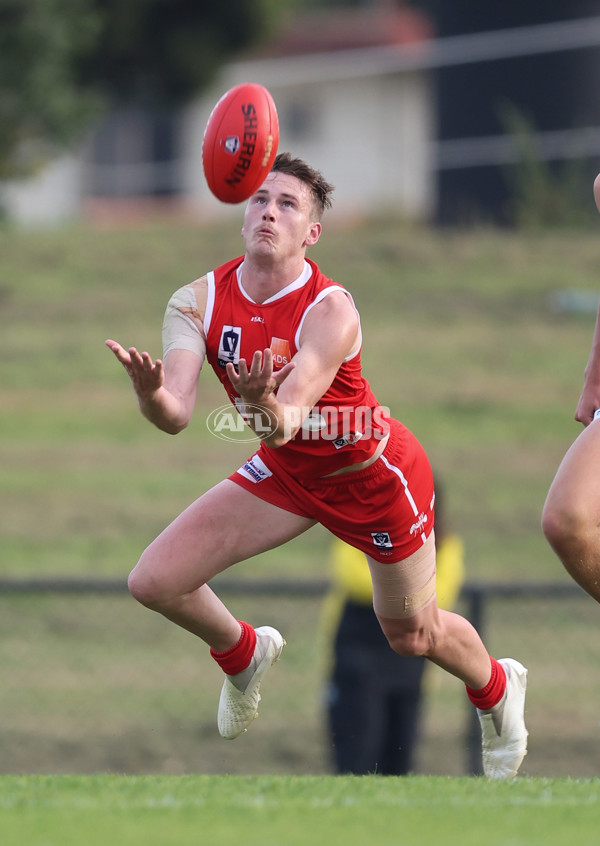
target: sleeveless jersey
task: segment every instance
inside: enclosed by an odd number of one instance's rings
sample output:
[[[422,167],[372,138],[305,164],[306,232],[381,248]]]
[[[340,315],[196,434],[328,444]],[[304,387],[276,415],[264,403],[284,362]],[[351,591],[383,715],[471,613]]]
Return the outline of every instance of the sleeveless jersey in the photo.
[[[242,414],[253,413],[256,409],[246,409],[227,376],[226,365],[229,361],[236,367],[241,357],[250,363],[255,351],[270,348],[273,354],[274,369],[278,370],[290,361],[297,352],[303,323],[310,309],[331,292],[345,288],[323,275],[315,263],[307,259],[302,276],[262,303],[255,303],[243,289],[240,270],[244,257],[239,257],[207,273],[208,296],[204,321],[207,359],[224,387],[230,399]],[[279,465],[298,479],[315,479],[369,458],[389,429],[387,410],[381,408],[362,374],[359,350],[342,363],[331,385],[312,410],[294,438],[279,448],[268,448],[262,441],[259,452],[270,468]]]

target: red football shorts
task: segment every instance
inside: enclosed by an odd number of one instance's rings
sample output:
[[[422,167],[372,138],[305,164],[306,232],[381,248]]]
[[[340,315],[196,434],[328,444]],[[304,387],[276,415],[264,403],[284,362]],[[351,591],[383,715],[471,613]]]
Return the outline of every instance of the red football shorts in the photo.
[[[383,453],[373,464],[362,470],[344,473],[320,479],[299,481],[284,470],[271,457],[274,451],[264,447],[228,478],[260,498],[287,511],[318,521],[336,536],[381,563],[402,561],[421,547],[434,527],[434,495],[433,474],[425,451],[415,436],[399,422],[392,419],[390,423],[390,436]]]

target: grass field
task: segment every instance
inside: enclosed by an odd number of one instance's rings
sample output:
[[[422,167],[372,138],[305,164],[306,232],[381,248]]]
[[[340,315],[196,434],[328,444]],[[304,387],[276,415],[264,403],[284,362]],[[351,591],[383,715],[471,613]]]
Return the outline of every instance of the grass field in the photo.
[[[253,846],[362,846],[366,843],[382,846],[421,846],[425,843],[460,843],[466,846],[560,846],[572,840],[580,846],[596,846],[600,781],[535,779],[491,784],[483,779],[340,777],[205,776],[197,777],[64,777],[5,777],[0,779],[0,843],[4,846],[93,846],[141,844],[148,846],[207,844],[223,846],[238,842]]]
[[[363,317],[365,372],[380,400],[420,436],[444,485],[451,524],[465,539],[469,580],[569,580],[540,534],[539,520],[545,495],[561,456],[580,428],[573,420],[595,317],[586,304],[597,297],[600,239],[595,232],[430,231],[388,219],[331,226],[313,254],[325,271],[350,288]],[[0,231],[0,522],[0,576],[125,576],[147,543],[194,497],[237,467],[254,447],[217,441],[205,428],[208,412],[223,403],[223,395],[209,371],[202,376],[196,416],[190,428],[174,439],[154,430],[140,417],[126,376],[103,345],[107,336],[160,353],[160,327],[165,304],[172,290],[240,251],[238,225],[175,226],[166,222],[136,229],[77,227],[40,232]],[[320,681],[314,673],[318,604],[235,597],[232,608],[255,623],[284,624],[288,647],[271,689],[297,716],[293,730],[273,703],[241,750],[216,738],[214,713],[219,680],[212,662],[184,635],[127,599],[2,596],[0,618],[0,772],[235,773],[324,774],[327,768],[320,721]],[[529,606],[519,602],[497,612],[486,638],[492,652],[513,652],[530,666],[530,753],[523,768],[536,785],[538,775],[595,775],[598,756],[597,612],[592,602]],[[452,679],[433,683],[421,769],[427,773],[463,773],[464,696]],[[326,572],[328,535],[317,527],[288,546],[235,568],[245,577],[322,577]],[[557,308],[565,295],[582,309]],[[585,695],[572,698],[566,679]],[[296,697],[294,683],[303,686],[305,701]]]

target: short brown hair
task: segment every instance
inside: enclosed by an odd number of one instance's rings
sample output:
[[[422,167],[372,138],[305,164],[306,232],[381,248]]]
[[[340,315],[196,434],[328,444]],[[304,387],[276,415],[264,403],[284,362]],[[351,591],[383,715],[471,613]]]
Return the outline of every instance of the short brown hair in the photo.
[[[331,195],[335,187],[327,182],[319,171],[315,170],[302,160],[298,158],[292,158],[291,154],[286,151],[277,155],[273,165],[271,171],[288,174],[297,178],[308,186],[314,199],[314,205],[320,219],[325,210],[332,208],[332,200]]]

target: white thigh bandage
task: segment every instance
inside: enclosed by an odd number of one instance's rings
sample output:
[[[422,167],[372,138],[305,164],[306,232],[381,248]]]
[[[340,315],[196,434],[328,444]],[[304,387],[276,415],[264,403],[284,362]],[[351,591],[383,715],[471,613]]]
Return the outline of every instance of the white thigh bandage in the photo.
[[[368,557],[368,561],[373,585],[373,607],[378,617],[391,618],[404,618],[412,616],[424,608],[436,597],[436,563],[434,534],[432,532],[423,547],[402,561],[394,563],[382,563]]]

